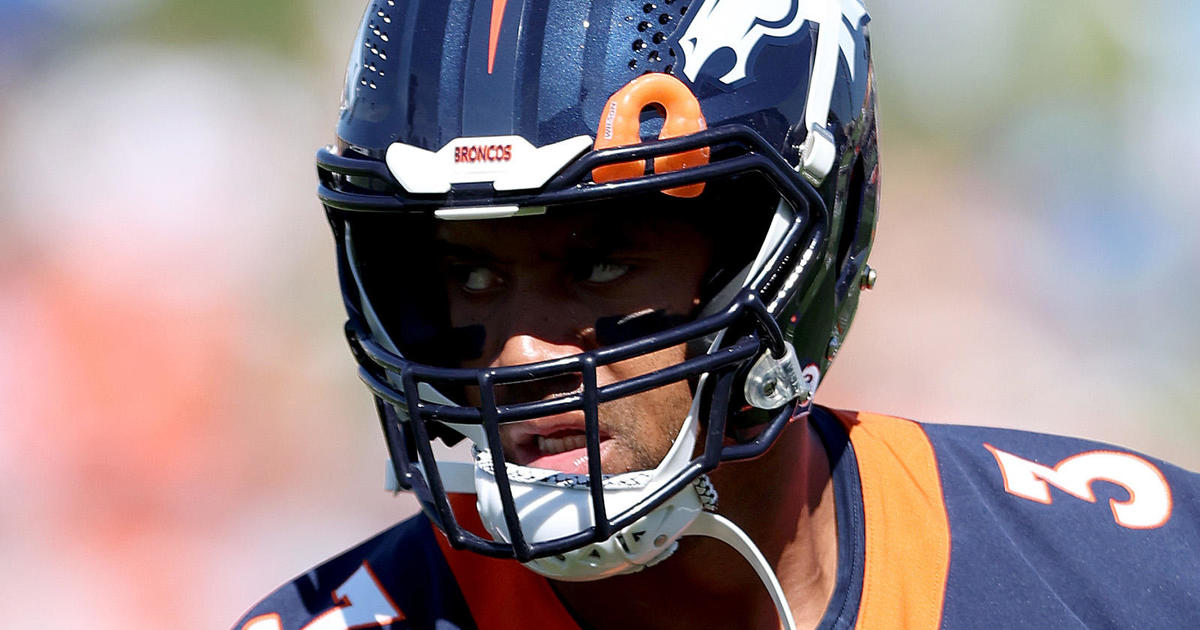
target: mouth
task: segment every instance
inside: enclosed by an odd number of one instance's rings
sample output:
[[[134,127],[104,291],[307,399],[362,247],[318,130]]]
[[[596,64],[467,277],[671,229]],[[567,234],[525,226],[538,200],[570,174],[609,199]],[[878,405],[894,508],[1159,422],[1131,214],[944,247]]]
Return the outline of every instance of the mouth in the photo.
[[[588,474],[587,438],[582,418],[575,414],[567,414],[560,416],[531,420],[502,427],[502,436],[505,447],[505,456],[511,462],[518,465],[559,471],[574,474]],[[600,434],[600,452],[602,463],[612,445],[612,439],[602,430]]]

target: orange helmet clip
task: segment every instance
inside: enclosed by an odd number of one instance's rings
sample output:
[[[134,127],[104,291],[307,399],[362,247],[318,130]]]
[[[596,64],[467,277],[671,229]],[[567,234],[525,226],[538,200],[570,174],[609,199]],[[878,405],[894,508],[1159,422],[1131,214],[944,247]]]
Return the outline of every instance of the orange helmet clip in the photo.
[[[640,114],[647,106],[656,105],[663,110],[665,119],[658,138],[666,139],[698,132],[708,128],[698,100],[688,87],[674,76],[661,73],[649,73],[634,79],[612,95],[605,105],[598,129],[594,147],[600,149],[640,144]],[[709,163],[710,147],[702,147],[690,151],[653,158],[654,173],[663,173],[680,170]],[[597,184],[634,178],[645,174],[645,161],[633,161],[603,166],[593,169],[593,179]],[[705,182],[698,183],[662,190],[666,194],[683,198],[697,197],[704,191]]]

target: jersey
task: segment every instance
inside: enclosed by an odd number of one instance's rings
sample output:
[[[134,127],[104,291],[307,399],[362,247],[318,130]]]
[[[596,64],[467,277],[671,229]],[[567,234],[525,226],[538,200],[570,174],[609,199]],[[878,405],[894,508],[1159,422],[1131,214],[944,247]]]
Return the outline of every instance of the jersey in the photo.
[[[1055,628],[1200,628],[1200,475],[1126,450],[1083,440],[1010,430],[921,423],[873,414],[817,409],[810,416],[831,461],[839,540],[837,585],[820,626],[823,630]],[[560,602],[546,580],[514,562],[452,549],[422,514],[384,532],[292,581],[255,606],[236,625],[234,630],[341,630],[352,628],[467,630],[576,630],[580,627]],[[455,497],[455,514],[473,513],[471,496]]]

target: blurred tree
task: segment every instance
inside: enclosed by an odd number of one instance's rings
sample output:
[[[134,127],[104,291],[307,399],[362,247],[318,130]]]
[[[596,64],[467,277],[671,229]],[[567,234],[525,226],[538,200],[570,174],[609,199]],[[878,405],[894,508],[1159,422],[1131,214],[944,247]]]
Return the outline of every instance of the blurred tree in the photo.
[[[308,60],[314,53],[311,43],[316,35],[315,14],[309,3],[292,0],[209,0],[202,2],[187,0],[166,0],[140,13],[124,27],[121,36],[131,39],[146,37],[158,42],[190,44],[227,41],[253,47],[262,47],[265,51],[295,59]]]

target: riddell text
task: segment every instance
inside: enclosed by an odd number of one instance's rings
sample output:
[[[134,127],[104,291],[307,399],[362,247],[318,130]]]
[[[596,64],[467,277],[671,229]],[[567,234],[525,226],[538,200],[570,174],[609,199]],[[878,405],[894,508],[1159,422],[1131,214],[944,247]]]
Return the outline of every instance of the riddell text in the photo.
[[[511,161],[512,145],[507,145],[487,145],[456,147],[454,153],[456,163],[467,162],[465,163]]]

